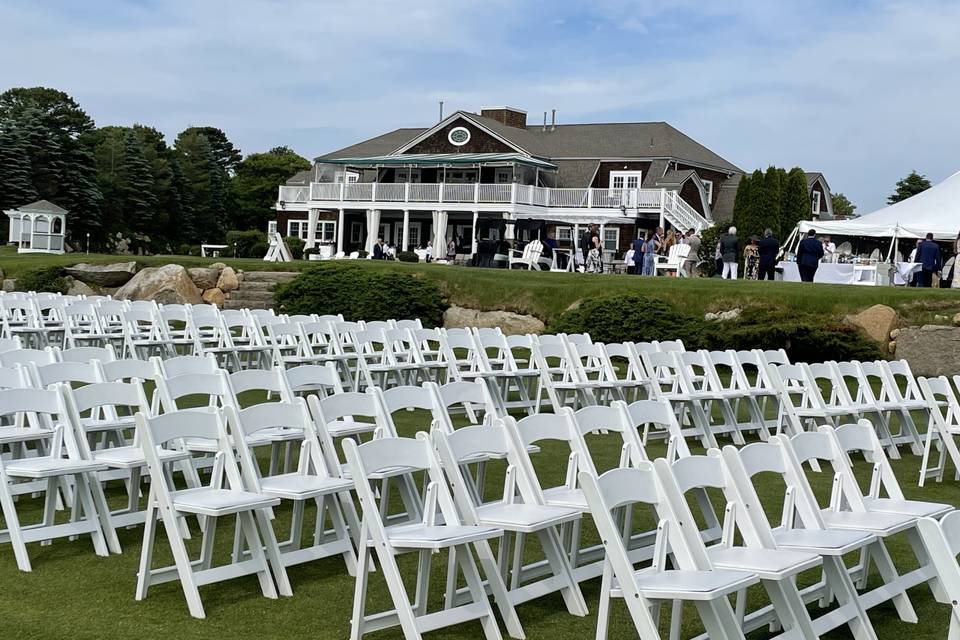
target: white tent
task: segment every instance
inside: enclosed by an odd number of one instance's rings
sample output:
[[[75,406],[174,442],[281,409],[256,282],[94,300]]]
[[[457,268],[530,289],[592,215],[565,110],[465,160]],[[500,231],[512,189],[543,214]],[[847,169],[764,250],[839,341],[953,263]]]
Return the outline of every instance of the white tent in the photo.
[[[815,221],[801,221],[797,228],[802,235],[812,228],[819,233],[837,235],[888,238],[921,238],[932,232],[936,240],[954,240],[960,230],[960,171],[925,191],[900,202],[874,212],[849,220]]]

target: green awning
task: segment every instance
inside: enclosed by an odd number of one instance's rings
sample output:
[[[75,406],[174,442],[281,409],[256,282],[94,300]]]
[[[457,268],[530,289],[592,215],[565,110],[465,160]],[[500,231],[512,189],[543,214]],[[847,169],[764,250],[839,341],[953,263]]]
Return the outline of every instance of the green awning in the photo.
[[[327,164],[346,165],[356,167],[391,166],[456,166],[480,164],[496,164],[505,165],[518,164],[553,171],[557,170],[557,166],[547,161],[515,153],[451,153],[447,154],[410,154],[330,159],[324,158],[317,158],[315,162]]]

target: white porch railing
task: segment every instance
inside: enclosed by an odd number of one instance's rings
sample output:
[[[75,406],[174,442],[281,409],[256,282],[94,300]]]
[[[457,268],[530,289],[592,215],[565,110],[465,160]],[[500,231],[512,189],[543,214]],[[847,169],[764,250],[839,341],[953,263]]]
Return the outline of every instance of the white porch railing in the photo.
[[[280,186],[278,201],[288,203],[306,203],[312,196],[312,189],[313,185],[309,187],[305,186]]]
[[[308,190],[310,201],[331,202],[446,203],[457,204],[515,204],[555,208],[640,209],[659,212],[665,193],[660,189],[604,189],[582,188],[551,188],[509,183],[505,184],[400,183],[313,183]],[[281,198],[286,202],[305,202],[301,187],[281,187]]]

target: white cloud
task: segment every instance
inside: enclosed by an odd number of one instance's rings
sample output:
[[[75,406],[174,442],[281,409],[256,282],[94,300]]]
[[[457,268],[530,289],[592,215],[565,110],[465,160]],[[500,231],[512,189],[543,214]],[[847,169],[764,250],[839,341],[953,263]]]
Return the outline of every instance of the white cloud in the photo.
[[[834,189],[845,191],[863,211],[880,206],[896,180],[913,167],[938,180],[955,171],[960,129],[955,123],[960,88],[953,80],[960,57],[960,42],[955,36],[960,6],[946,0],[872,1],[849,5],[820,0],[795,3],[750,1],[706,3],[689,0],[602,0],[592,5],[547,0],[519,3],[502,0],[323,2],[303,0],[166,1],[131,3],[90,0],[84,3],[7,1],[0,9],[5,35],[0,42],[0,75],[5,85],[52,85],[73,94],[100,124],[145,122],[173,135],[190,124],[220,125],[247,153],[286,143],[309,157],[395,127],[425,125],[435,120],[439,98],[451,109],[505,103],[527,109],[535,122],[543,110],[558,109],[560,122],[610,120],[667,120],[747,170],[772,163],[823,170]]]

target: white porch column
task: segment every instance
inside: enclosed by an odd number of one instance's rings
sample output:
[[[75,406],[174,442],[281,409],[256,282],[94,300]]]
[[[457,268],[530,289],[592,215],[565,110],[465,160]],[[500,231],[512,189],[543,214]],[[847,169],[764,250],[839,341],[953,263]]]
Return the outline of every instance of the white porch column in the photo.
[[[410,213],[409,209],[403,209],[402,243],[399,251],[408,251],[408,246],[410,241],[409,234]]]
[[[380,211],[375,209],[369,209],[366,211],[367,225],[367,237],[365,249],[370,256],[373,252],[373,248],[379,233],[379,229]]]
[[[315,248],[316,244],[316,226],[317,228],[319,209],[310,208],[308,215],[308,230],[307,237],[304,248],[309,249]]]
[[[474,210],[473,215],[472,223],[471,248],[471,253],[476,254],[478,250],[477,229],[477,224],[479,216],[479,211]]]
[[[663,228],[664,226],[665,212],[667,193],[665,188],[661,188],[661,192],[659,214],[659,227]]]
[[[599,229],[600,251],[601,256],[601,260],[602,260],[605,252],[604,233],[605,228],[605,224],[601,222]]]
[[[345,224],[344,209],[340,208],[338,212],[337,231],[337,241],[336,252],[339,253],[344,251],[344,228]]]

